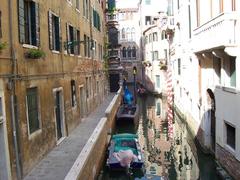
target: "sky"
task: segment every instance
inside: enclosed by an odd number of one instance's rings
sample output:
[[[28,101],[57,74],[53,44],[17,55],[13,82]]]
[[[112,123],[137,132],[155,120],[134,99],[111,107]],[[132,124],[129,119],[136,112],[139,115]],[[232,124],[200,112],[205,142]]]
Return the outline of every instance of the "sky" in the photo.
[[[137,7],[139,0],[116,0],[116,4],[117,8],[137,8],[138,6]]]

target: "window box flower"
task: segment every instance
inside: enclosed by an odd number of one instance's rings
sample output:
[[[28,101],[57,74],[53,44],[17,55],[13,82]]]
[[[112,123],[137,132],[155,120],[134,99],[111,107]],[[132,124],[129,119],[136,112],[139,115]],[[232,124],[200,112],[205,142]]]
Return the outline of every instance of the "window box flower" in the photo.
[[[27,51],[25,55],[27,59],[28,58],[33,59],[38,59],[46,57],[45,56],[45,52],[39,49],[31,49]]]

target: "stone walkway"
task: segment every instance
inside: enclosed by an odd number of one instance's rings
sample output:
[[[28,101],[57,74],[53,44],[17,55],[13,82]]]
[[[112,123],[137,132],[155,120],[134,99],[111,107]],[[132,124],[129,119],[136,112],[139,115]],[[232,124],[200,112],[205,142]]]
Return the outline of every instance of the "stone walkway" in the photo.
[[[107,96],[102,104],[98,106],[96,110],[87,117],[83,119],[83,123],[82,121],[69,136],[65,138],[63,142],[62,142],[51,151],[45,158],[40,161],[37,165],[23,180],[63,180],[73,165],[78,156],[94,130],[98,123],[101,118],[105,116],[105,111],[108,106],[116,93],[112,93]]]

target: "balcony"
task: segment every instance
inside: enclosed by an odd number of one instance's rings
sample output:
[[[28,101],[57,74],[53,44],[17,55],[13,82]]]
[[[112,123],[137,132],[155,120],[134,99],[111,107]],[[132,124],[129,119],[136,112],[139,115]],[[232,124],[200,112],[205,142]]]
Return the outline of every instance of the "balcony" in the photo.
[[[118,21],[118,19],[117,14],[107,14],[106,17],[107,23],[117,23]]]
[[[109,50],[108,53],[110,58],[120,57],[119,56],[119,51],[117,50]]]
[[[236,13],[234,12],[230,12],[232,13],[223,13],[197,28],[193,31],[194,37],[193,36],[194,48],[194,52],[200,52],[216,48],[230,48],[238,46],[237,45],[236,39],[237,41],[237,32],[238,32],[236,24],[238,17]]]

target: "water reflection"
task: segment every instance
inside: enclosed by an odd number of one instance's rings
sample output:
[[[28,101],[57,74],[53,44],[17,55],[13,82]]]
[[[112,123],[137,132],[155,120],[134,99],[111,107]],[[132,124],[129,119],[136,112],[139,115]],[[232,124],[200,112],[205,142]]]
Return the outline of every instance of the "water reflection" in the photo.
[[[205,162],[199,163],[198,157],[203,156],[196,147],[192,138],[187,129],[186,124],[182,122],[176,115],[174,118],[174,136],[171,140],[168,136],[168,124],[166,120],[167,114],[167,98],[156,98],[152,96],[146,96],[138,100],[140,111],[139,125],[122,124],[117,127],[116,133],[122,133],[126,132],[133,133],[137,133],[139,137],[139,141],[144,153],[145,161],[145,170],[140,172],[134,172],[132,176],[127,175],[125,172],[109,172],[107,168],[104,169],[101,179],[105,180],[112,179],[124,180],[131,179],[137,180],[150,179],[154,180],[157,179],[183,180],[212,179],[216,179],[213,161],[210,159],[205,158]],[[211,166],[208,166],[208,170],[206,173],[203,167],[210,162]],[[214,172],[211,176],[206,175],[209,171],[209,169]],[[201,174],[199,169],[202,169]]]

